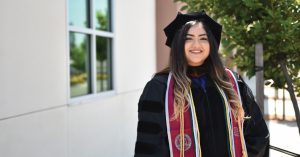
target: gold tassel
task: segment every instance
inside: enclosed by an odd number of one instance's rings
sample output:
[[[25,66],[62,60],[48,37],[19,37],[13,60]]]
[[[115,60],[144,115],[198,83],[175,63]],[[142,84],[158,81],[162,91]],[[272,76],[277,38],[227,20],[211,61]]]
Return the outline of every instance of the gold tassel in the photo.
[[[241,131],[243,131],[241,126],[242,120],[241,122],[240,117],[238,117],[238,126],[239,130],[240,138],[242,149],[242,155],[243,157],[247,157],[247,152],[246,152],[244,143],[243,139],[244,137],[243,136],[243,132]]]
[[[184,107],[180,109],[180,157],[184,157]]]

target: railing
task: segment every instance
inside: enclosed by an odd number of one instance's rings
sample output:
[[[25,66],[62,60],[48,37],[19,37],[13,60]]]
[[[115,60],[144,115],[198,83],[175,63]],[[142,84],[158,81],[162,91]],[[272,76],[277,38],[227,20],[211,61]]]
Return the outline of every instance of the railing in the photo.
[[[300,155],[289,151],[285,150],[281,148],[280,148],[270,145],[270,147],[269,148],[282,153],[295,157],[300,157]]]

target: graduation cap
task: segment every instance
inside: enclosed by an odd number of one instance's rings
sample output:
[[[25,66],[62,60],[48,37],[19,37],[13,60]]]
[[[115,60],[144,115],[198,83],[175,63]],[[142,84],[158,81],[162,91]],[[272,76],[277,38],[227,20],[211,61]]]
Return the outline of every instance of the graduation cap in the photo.
[[[212,33],[215,38],[218,45],[220,45],[222,26],[223,25],[221,25],[215,21],[204,12],[206,11],[201,11],[203,12],[199,12],[183,14],[179,12],[178,13],[176,17],[168,26],[164,28],[165,35],[167,36],[167,39],[165,44],[170,47],[171,47],[172,42],[176,32],[184,25],[189,21],[200,20],[205,23],[206,26],[209,27]]]

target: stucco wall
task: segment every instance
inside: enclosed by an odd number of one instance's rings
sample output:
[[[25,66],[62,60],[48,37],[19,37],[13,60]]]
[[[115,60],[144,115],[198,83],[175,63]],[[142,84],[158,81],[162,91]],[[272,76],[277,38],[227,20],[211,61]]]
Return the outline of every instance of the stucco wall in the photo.
[[[69,75],[68,68],[68,34],[66,17],[67,1],[55,0],[28,0],[24,1],[12,0],[1,0],[0,5],[0,17],[1,21],[0,30],[0,69],[1,73],[0,84],[0,156],[11,157],[48,157],[100,157],[133,156],[137,119],[137,103],[143,87],[155,71],[155,1],[151,0],[113,0],[114,45],[113,49],[113,69],[115,88],[112,95],[98,97],[75,104],[70,104],[68,93],[69,84],[67,80]]]

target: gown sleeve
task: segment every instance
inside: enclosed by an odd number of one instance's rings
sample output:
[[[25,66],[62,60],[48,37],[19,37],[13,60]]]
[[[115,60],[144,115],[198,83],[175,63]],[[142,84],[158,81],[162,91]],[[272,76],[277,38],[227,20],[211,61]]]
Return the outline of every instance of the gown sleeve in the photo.
[[[166,87],[166,84],[162,82],[160,78],[155,77],[150,81],[149,81],[145,87],[141,96],[140,97],[138,105],[138,116],[137,137],[135,147],[135,157],[168,157],[169,155],[167,134],[166,131],[166,126],[164,108],[164,103]]]
[[[265,121],[261,112],[255,100],[250,88],[247,85],[241,77],[240,76],[238,82],[241,94],[243,106],[245,112],[245,116],[249,117],[245,119],[244,124],[244,134],[248,155],[250,157],[268,157],[269,155],[269,131]]]

